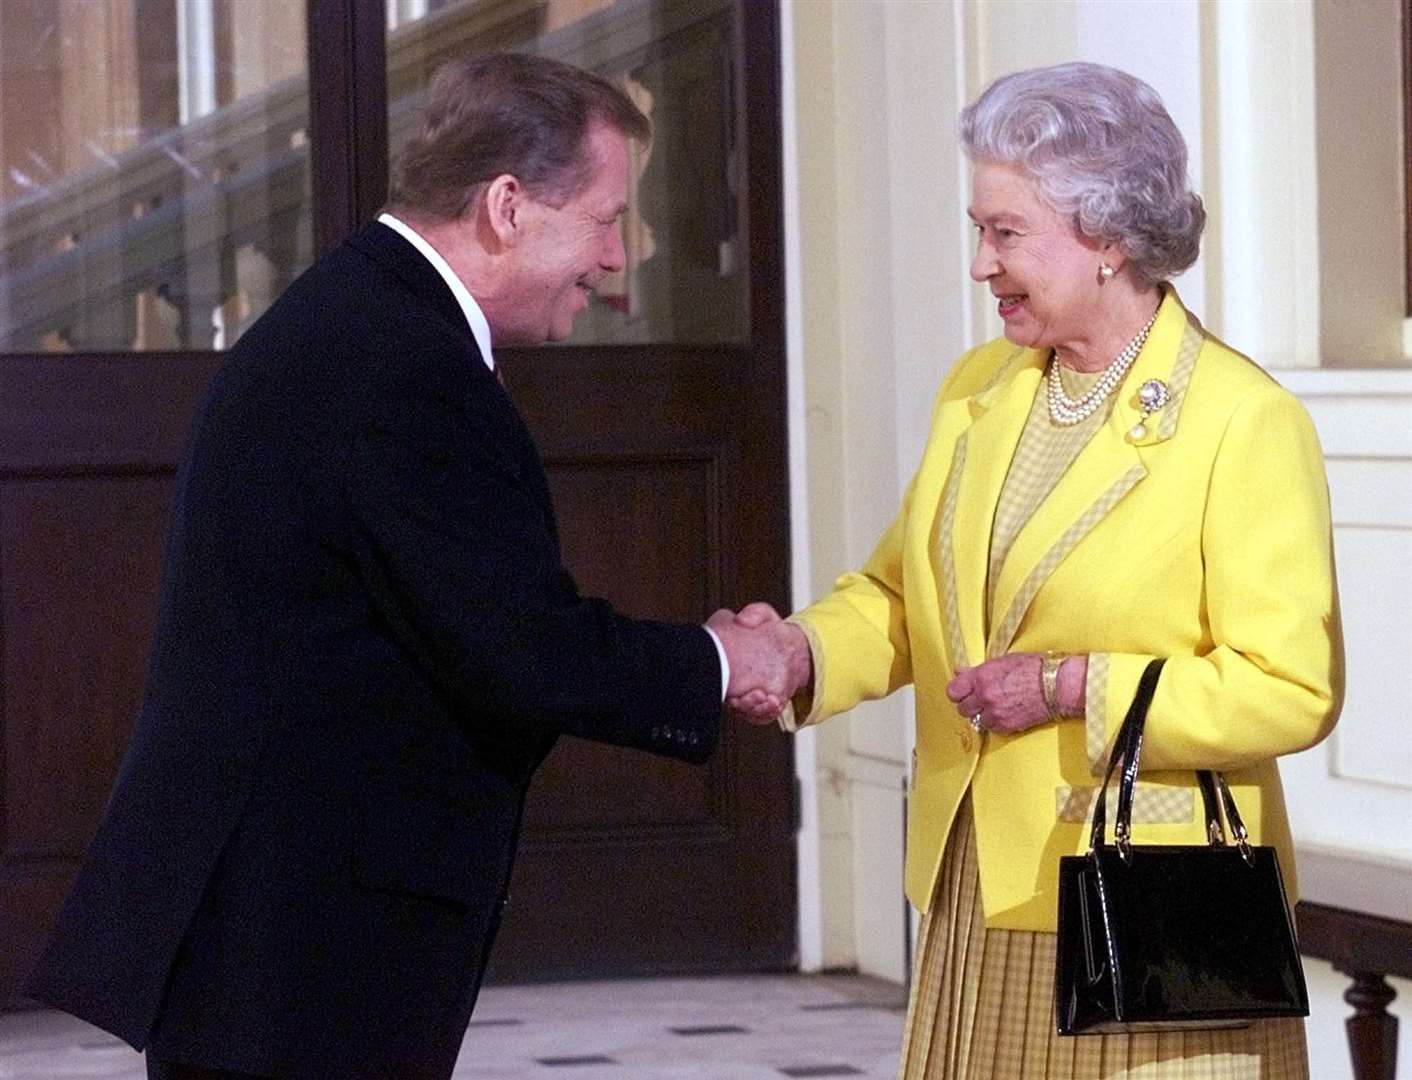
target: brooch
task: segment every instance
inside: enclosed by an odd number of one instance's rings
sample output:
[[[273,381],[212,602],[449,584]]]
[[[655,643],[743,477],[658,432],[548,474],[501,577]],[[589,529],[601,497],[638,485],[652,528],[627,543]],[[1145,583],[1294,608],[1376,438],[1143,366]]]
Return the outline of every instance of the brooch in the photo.
[[[1152,379],[1143,383],[1138,392],[1138,402],[1143,417],[1129,430],[1129,436],[1134,440],[1140,440],[1147,435],[1146,422],[1150,416],[1168,403],[1170,396],[1167,385],[1162,380]]]

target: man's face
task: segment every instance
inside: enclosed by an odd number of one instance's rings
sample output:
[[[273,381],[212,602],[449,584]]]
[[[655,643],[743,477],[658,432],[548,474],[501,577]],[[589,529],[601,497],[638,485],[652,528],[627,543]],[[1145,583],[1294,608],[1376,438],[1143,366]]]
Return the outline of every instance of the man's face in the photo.
[[[592,169],[586,186],[559,208],[533,198],[528,202],[525,240],[516,251],[515,266],[506,298],[513,311],[507,316],[510,324],[500,336],[507,344],[531,344],[568,339],[576,316],[588,306],[590,291],[598,286],[606,275],[623,270],[625,259],[620,220],[628,205],[629,157],[626,135],[609,125],[594,120],[585,139],[584,150]]]

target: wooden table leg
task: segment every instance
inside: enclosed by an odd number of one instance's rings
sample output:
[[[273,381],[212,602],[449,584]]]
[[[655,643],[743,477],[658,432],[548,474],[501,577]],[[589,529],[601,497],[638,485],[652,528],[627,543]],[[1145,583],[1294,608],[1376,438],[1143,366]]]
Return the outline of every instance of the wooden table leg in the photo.
[[[1398,1019],[1386,1010],[1397,994],[1381,973],[1357,971],[1344,973],[1352,976],[1353,982],[1344,995],[1345,1001],[1355,1009],[1355,1015],[1347,1019],[1345,1023],[1355,1080],[1395,1080],[1396,1065]]]

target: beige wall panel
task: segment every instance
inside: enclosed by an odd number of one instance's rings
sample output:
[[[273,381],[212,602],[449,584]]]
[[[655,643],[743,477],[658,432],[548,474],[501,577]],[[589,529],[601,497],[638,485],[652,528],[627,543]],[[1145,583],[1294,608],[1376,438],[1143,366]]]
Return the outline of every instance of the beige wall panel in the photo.
[[[838,236],[839,196],[836,161],[835,6],[828,3],[796,3],[784,7],[784,17],[791,19],[795,99],[786,105],[794,112],[797,136],[798,243],[801,271],[797,285],[802,313],[800,336],[804,458],[810,463],[799,479],[805,490],[810,577],[796,588],[804,602],[827,591],[845,558],[847,504],[839,494],[844,458],[840,321],[840,307],[846,266]],[[805,819],[817,821],[816,847],[800,859],[806,867],[817,867],[817,893],[801,898],[801,913],[812,925],[803,952],[811,967],[834,968],[855,965],[852,852],[854,831],[848,784],[843,780],[848,740],[848,723],[825,724],[800,736],[808,745],[798,758],[809,765],[800,777]]]
[[[1314,5],[1317,132],[1318,145],[1319,279],[1322,366],[1361,366],[1403,362],[1401,324],[1404,302],[1402,124],[1397,102],[1401,99],[1399,5],[1391,0],[1342,0]]]
[[[975,97],[985,85],[998,76],[1021,69],[1078,58],[1079,4],[1074,0],[963,0],[975,58],[973,73],[976,81],[967,86],[967,100]]]

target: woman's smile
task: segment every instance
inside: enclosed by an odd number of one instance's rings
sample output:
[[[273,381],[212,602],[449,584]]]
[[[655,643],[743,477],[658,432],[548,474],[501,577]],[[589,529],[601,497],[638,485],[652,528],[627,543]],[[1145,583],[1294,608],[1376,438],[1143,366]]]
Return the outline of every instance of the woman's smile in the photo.
[[[1019,313],[1022,309],[1026,294],[997,295],[998,304],[997,308],[999,316],[1006,320]]]

